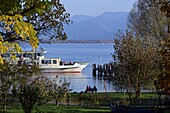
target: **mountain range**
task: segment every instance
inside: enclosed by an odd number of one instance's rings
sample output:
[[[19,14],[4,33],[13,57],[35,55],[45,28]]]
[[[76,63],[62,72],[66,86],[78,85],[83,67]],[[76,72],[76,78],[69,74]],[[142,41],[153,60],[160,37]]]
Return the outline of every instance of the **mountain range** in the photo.
[[[115,33],[119,30],[124,30],[126,26],[126,24],[127,18],[129,13],[127,12],[106,12],[98,16],[93,17],[93,16],[80,15],[76,15],[71,17],[71,21],[73,21],[73,24],[67,25],[65,27],[65,32],[67,33],[68,39],[69,40],[113,40],[114,36],[114,32]]]

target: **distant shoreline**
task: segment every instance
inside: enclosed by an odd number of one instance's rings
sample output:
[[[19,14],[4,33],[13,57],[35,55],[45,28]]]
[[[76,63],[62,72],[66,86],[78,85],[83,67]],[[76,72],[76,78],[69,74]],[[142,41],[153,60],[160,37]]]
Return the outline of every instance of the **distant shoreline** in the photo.
[[[51,40],[45,39],[40,39],[40,42],[43,43],[87,43],[91,44],[89,43],[94,44],[113,44],[113,40],[68,40],[64,41],[54,40],[55,39]]]

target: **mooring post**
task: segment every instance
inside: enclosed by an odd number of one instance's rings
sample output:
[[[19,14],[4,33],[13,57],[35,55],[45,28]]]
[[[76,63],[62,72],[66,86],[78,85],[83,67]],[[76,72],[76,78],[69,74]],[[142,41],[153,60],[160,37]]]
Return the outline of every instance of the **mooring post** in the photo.
[[[98,68],[99,74],[101,77],[103,72],[102,66],[103,65],[99,65],[99,70]]]
[[[92,70],[93,76],[96,76],[96,70],[97,72],[96,68],[96,64],[93,64],[92,66]]]

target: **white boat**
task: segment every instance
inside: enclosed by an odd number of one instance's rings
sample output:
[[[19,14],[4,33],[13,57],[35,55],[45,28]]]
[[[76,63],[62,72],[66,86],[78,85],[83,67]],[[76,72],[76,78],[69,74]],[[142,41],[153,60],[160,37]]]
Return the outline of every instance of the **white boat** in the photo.
[[[20,64],[24,62],[30,64],[28,63],[33,64],[33,63],[39,66],[42,70],[42,72],[55,73],[81,73],[82,71],[89,63],[85,62],[73,62],[73,63],[71,62],[67,63],[63,62],[60,58],[45,58],[44,55],[47,51],[25,51],[21,54],[17,54],[16,57],[18,58],[14,61],[13,62],[13,63],[18,64]],[[4,59],[9,60],[10,58],[10,54],[6,54],[5,56],[4,54]]]

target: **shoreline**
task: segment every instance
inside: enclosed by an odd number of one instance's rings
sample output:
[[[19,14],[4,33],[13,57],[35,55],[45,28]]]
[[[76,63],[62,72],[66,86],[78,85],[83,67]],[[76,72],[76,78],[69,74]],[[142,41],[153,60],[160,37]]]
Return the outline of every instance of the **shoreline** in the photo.
[[[114,42],[114,40],[70,40],[60,41],[53,39],[54,40],[43,39],[39,39],[41,43],[75,43],[88,44],[113,44]]]

